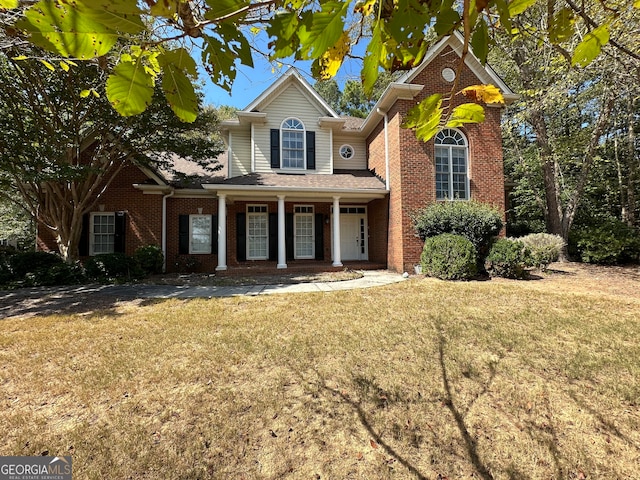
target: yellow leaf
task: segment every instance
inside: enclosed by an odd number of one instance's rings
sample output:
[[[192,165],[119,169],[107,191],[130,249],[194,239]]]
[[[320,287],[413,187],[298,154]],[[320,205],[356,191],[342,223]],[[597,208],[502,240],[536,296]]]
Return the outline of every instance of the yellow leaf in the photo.
[[[90,90],[85,89],[80,92],[80,96],[81,98],[85,98],[89,96],[90,92]]]
[[[250,30],[253,35],[255,35],[259,34],[262,30],[263,29],[253,26],[255,27],[251,27]]]
[[[349,53],[351,45],[351,40],[347,32],[343,32],[343,33],[338,41],[334,46],[330,48],[319,57],[314,73],[318,77],[323,80],[326,80],[335,76],[337,73],[343,61],[346,54]]]
[[[486,85],[473,85],[465,88],[460,92],[472,101],[479,102],[483,102],[489,104],[504,103],[504,97],[498,88],[493,85],[490,84]]]
[[[5,9],[12,9],[17,8],[19,4],[18,0],[0,0],[0,8]]]
[[[68,72],[70,68],[68,64],[66,62],[62,61],[60,61],[59,64],[62,69],[66,72]]]
[[[353,11],[361,13],[363,16],[367,16],[373,13],[375,5],[378,3],[378,0],[359,0],[356,4]]]
[[[65,60],[67,64],[71,65],[72,66],[77,67],[78,65],[78,64],[72,61],[67,59],[68,60]]]
[[[24,55],[19,55],[21,56],[13,57],[12,56],[12,60],[18,61],[22,60],[26,60],[28,57]]]
[[[55,67],[50,63],[45,60],[40,60],[41,63],[47,68],[52,71],[55,71]]]
[[[94,89],[91,89],[91,92],[95,98],[100,98],[100,94]]]
[[[636,8],[640,9],[640,0],[635,0],[633,4],[635,8]]]

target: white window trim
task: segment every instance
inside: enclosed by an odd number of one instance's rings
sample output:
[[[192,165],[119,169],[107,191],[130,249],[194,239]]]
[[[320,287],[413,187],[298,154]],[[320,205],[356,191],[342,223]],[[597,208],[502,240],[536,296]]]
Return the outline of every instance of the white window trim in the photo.
[[[197,255],[204,254],[211,254],[213,239],[212,237],[213,233],[212,216],[205,214],[193,214],[189,216],[189,254]],[[208,247],[206,251],[193,251],[193,219],[201,217],[208,218],[209,222],[209,240]]]
[[[315,215],[314,217],[315,210],[313,205],[294,205],[294,226],[293,230],[294,236],[293,242],[294,246],[294,259],[315,259]],[[311,226],[312,230],[311,237],[311,255],[298,255],[297,250],[296,233],[297,217],[304,216],[311,217]],[[305,213],[295,211],[297,207],[311,207],[311,212],[303,212]]]
[[[451,130],[457,132],[463,138],[464,145],[456,145],[436,143],[437,140],[434,139],[434,156],[435,154],[435,149],[439,147],[443,147],[448,149],[448,160],[449,174],[448,172],[449,196],[446,198],[437,198],[436,201],[467,201],[471,200],[470,179],[470,173],[469,144],[466,135],[460,130],[456,128],[447,128],[447,130]],[[465,180],[465,189],[467,194],[466,198],[454,197],[453,192],[453,170],[451,148],[464,149],[465,157],[465,165],[466,169]]]
[[[349,161],[353,160],[356,154],[356,150],[355,149],[352,145],[348,144],[344,144],[340,146],[339,151],[339,155],[342,160]],[[351,157],[347,158],[343,157],[342,150],[344,148],[350,148],[352,153]]]
[[[115,246],[115,212],[105,212],[100,211],[96,212],[90,212],[89,233],[89,256],[100,255],[106,253],[115,253],[113,252],[105,252],[95,253],[94,221],[95,216],[106,216],[108,215],[114,217],[114,248]]]
[[[298,172],[307,170],[307,150],[306,127],[303,121],[296,117],[287,117],[281,123],[279,132],[280,138],[280,170]],[[296,129],[285,129],[283,126],[285,122],[290,120],[294,120],[299,122],[303,127],[301,131],[302,132],[303,148],[303,167],[286,167],[283,165],[284,159],[284,153],[283,130],[294,131],[300,131]]]
[[[269,256],[269,215],[268,206],[265,204],[246,204],[246,224],[245,228],[246,234],[246,256],[245,254],[247,260],[268,260]],[[258,256],[254,257],[250,256],[250,249],[249,226],[249,215],[260,215],[266,218],[266,256]],[[266,211],[262,212],[249,212],[249,207],[265,207]]]

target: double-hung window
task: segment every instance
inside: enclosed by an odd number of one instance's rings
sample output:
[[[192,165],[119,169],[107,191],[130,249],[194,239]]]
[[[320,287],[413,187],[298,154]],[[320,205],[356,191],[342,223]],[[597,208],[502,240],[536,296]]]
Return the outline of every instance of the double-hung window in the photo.
[[[94,255],[114,253],[115,239],[115,213],[91,213],[90,232],[90,255]]]
[[[435,136],[436,199],[441,200],[469,200],[468,154],[468,146],[467,141],[463,134],[457,130],[453,129],[443,129]]]
[[[189,253],[194,254],[211,254],[212,238],[212,219],[211,215],[190,215],[189,235],[190,243]]]
[[[281,128],[282,141],[281,146],[282,155],[281,160],[283,169],[305,169],[305,131],[304,126],[300,120],[294,118],[290,118],[283,121]]]

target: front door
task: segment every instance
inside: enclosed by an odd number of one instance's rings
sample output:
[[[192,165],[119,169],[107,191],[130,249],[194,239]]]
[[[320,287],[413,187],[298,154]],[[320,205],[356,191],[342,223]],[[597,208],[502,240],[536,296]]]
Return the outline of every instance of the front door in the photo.
[[[341,260],[368,260],[367,235],[366,215],[361,213],[344,213],[341,207],[340,224],[340,238]],[[348,207],[343,210],[349,212]],[[361,207],[357,209],[361,211]]]

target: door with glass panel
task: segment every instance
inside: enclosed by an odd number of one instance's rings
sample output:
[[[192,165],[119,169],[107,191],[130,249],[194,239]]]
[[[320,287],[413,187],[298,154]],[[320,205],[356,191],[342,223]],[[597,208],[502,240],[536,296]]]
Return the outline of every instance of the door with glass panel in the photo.
[[[314,218],[312,206],[295,206],[294,211],[294,258],[299,259],[311,259],[315,257],[314,240]]]
[[[268,214],[266,205],[249,205],[247,208],[247,259],[254,260],[264,260],[268,258]]]

